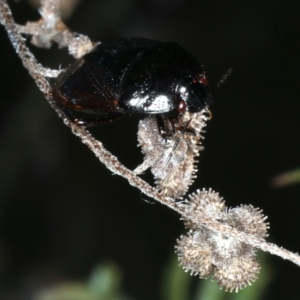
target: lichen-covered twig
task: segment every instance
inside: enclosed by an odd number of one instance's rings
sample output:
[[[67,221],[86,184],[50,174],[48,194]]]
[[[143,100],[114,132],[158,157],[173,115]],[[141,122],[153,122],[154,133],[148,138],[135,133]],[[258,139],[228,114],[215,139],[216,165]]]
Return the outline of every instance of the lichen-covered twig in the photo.
[[[169,186],[165,193],[161,193],[139,177],[120,163],[117,158],[105,149],[101,142],[97,140],[83,127],[76,124],[69,120],[61,109],[57,106],[52,97],[52,89],[47,78],[52,77],[57,77],[60,71],[43,67],[35,58],[26,45],[22,33],[32,35],[32,42],[39,47],[49,47],[52,42],[56,42],[62,47],[69,47],[70,54],[77,58],[89,52],[95,45],[85,36],[72,33],[60,20],[59,5],[60,0],[43,0],[40,11],[42,19],[37,22],[31,22],[22,27],[14,23],[8,4],[5,0],[0,0],[0,22],[6,29],[11,42],[20,58],[41,91],[52,107],[76,136],[80,138],[83,143],[87,145],[105,166],[114,173],[127,179],[130,184],[138,188],[145,194],[179,213],[190,231],[188,235],[181,238],[177,247],[177,251],[180,255],[180,260],[186,269],[205,277],[213,271],[221,286],[229,290],[237,290],[244,287],[256,278],[259,267],[253,259],[256,249],[260,249],[288,260],[300,266],[300,256],[265,241],[267,224],[259,211],[251,206],[243,206],[230,210],[226,210],[221,199],[216,200],[217,196],[211,191],[204,191],[193,194],[188,201],[175,202],[171,197],[163,196],[169,194]],[[188,136],[182,144],[185,152],[193,152],[197,157],[199,149],[191,147]],[[150,166],[155,168],[156,159],[152,157],[152,152],[146,149],[142,150],[149,156],[146,167]],[[235,254],[245,250],[244,245],[248,245],[249,254],[243,256]],[[211,257],[208,262],[202,260],[204,252]],[[227,272],[238,272],[231,279]],[[233,257],[223,258],[230,253],[235,253]],[[190,139],[196,146],[201,142]],[[194,174],[193,164],[189,174]],[[180,197],[184,194],[187,188],[180,192]],[[238,260],[239,256],[244,257],[242,261]],[[238,217],[237,211],[244,217]],[[227,259],[233,263],[233,265],[228,264]],[[160,144],[162,150],[165,144]],[[252,273],[246,268],[252,268]],[[140,143],[144,145],[142,137]],[[179,155],[174,158],[182,157]]]

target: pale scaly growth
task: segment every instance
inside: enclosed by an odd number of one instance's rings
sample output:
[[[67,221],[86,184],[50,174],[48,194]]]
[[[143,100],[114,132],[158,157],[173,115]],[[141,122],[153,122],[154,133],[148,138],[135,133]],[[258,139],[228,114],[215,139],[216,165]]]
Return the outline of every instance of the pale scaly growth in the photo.
[[[175,199],[179,199],[183,197],[196,176],[198,162],[196,159],[201,149],[201,142],[203,138],[201,134],[209,117],[208,109],[204,109],[198,113],[193,113],[186,112],[180,115],[179,120],[180,127],[184,129],[175,130],[167,117],[164,121],[170,131],[175,131],[171,136],[163,137],[160,134],[155,116],[149,116],[140,121],[138,129],[138,141],[143,153],[145,156],[144,162],[134,171],[138,175],[150,167],[156,183],[158,190],[164,195]]]
[[[95,42],[97,43],[92,42],[87,36],[80,34],[78,34],[69,42],[68,47],[69,53],[75,58],[77,59],[92,51],[100,42]]]
[[[184,222],[186,228],[191,229],[198,229],[199,225],[197,221],[200,215],[205,215],[210,218],[217,219],[222,211],[226,209],[225,203],[219,194],[210,189],[206,192],[198,190],[194,193],[189,196],[189,200],[178,204],[185,210],[187,217],[189,218],[182,218]]]
[[[41,17],[38,21],[32,22],[27,22],[25,26],[18,25],[18,29],[20,33],[27,34],[31,36],[31,43],[36,46],[42,48],[50,48],[53,42],[57,43],[61,47],[66,47],[70,41],[73,37],[73,35],[66,25],[61,21],[60,14],[60,0],[47,0],[49,1],[42,0],[42,5],[39,11]]]
[[[16,27],[20,33],[31,36],[30,40],[32,44],[40,48],[50,48],[53,43],[55,43],[61,48],[68,47],[70,55],[77,59],[90,52],[91,52],[98,43],[93,43],[87,36],[71,32],[67,26],[62,22],[60,10],[61,2],[60,0],[42,0],[42,5],[39,11],[41,16],[40,20],[33,22],[27,22],[25,26],[17,25]],[[76,5],[76,2],[68,4],[71,11],[73,6]],[[52,78],[57,76],[48,76]]]
[[[256,280],[260,267],[255,258],[257,250],[256,248],[237,239],[225,233],[208,229],[202,226],[202,219],[207,217],[245,233],[251,234],[259,238],[264,239],[267,235],[267,229],[270,227],[260,210],[250,205],[242,205],[236,208],[227,209],[223,200],[218,194],[209,189],[208,191],[204,190],[198,191],[190,196],[188,201],[180,203],[181,208],[185,211],[183,219],[186,228],[190,230],[187,236],[181,236],[176,247],[180,263],[184,269],[194,275],[198,275],[202,278],[206,278],[210,275],[217,280],[220,287],[230,291],[237,291],[249,285]]]

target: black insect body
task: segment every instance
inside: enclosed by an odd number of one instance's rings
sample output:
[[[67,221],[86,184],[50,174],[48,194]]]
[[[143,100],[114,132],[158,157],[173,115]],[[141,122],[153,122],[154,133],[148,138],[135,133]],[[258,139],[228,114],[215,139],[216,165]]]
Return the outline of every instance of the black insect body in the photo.
[[[171,120],[175,127],[179,114],[186,111],[192,112],[199,112],[212,101],[204,71],[196,58],[175,43],[162,42],[139,38],[126,38],[110,44],[101,44],[92,52],[79,59],[60,74],[53,86],[55,102],[60,106],[75,120],[71,111],[77,111],[86,114],[95,114],[97,118],[82,120],[76,120],[79,124],[90,125],[113,119],[122,115],[130,113],[145,115],[154,114],[158,116],[158,123],[162,134],[169,135],[164,128],[164,118]]]

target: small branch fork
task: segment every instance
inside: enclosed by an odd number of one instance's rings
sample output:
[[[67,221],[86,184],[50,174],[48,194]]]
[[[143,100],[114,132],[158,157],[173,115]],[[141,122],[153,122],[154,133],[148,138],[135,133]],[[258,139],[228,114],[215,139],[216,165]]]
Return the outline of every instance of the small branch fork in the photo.
[[[75,124],[68,119],[64,113],[54,102],[52,96],[52,89],[49,82],[46,78],[57,77],[61,71],[43,67],[35,58],[26,45],[25,40],[21,34],[25,34],[32,35],[32,43],[40,47],[49,48],[52,42],[56,42],[61,47],[69,47],[70,54],[77,58],[90,51],[95,45],[85,36],[77,34],[73,34],[63,23],[60,18],[59,0],[43,0],[40,11],[42,18],[36,22],[30,22],[23,26],[15,24],[9,7],[6,0],[0,0],[0,22],[6,29],[11,42],[23,64],[51,106],[63,120],[66,125],[71,129],[72,133],[79,137],[88,147],[110,171],[125,178],[132,186],[136,187],[146,195],[167,206],[180,214],[187,219],[189,218],[184,209],[170,198],[162,196],[158,191],[121,164],[110,152],[106,150],[101,142],[97,140],[84,128]],[[300,267],[300,256],[270,243],[265,242],[264,240],[255,236],[241,232],[204,215],[200,218],[202,226],[213,231],[222,233],[235,238],[254,247],[289,260]]]

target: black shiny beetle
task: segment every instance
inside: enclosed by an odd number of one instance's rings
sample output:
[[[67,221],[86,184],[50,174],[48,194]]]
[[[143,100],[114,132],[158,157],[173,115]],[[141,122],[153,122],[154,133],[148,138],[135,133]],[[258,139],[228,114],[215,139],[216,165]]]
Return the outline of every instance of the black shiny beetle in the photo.
[[[141,115],[156,114],[159,126],[162,134],[167,134],[163,127],[163,123],[159,119],[167,117],[176,127],[176,120],[179,114],[186,111],[192,112],[199,112],[212,101],[204,71],[196,58],[175,43],[163,42],[140,38],[126,38],[110,44],[99,44],[93,52],[87,54],[64,70],[59,76],[53,86],[55,102],[75,121],[85,126],[92,125],[114,119],[124,114],[132,113]],[[96,114],[97,117],[90,119],[76,119],[70,111],[77,111],[89,114]]]

